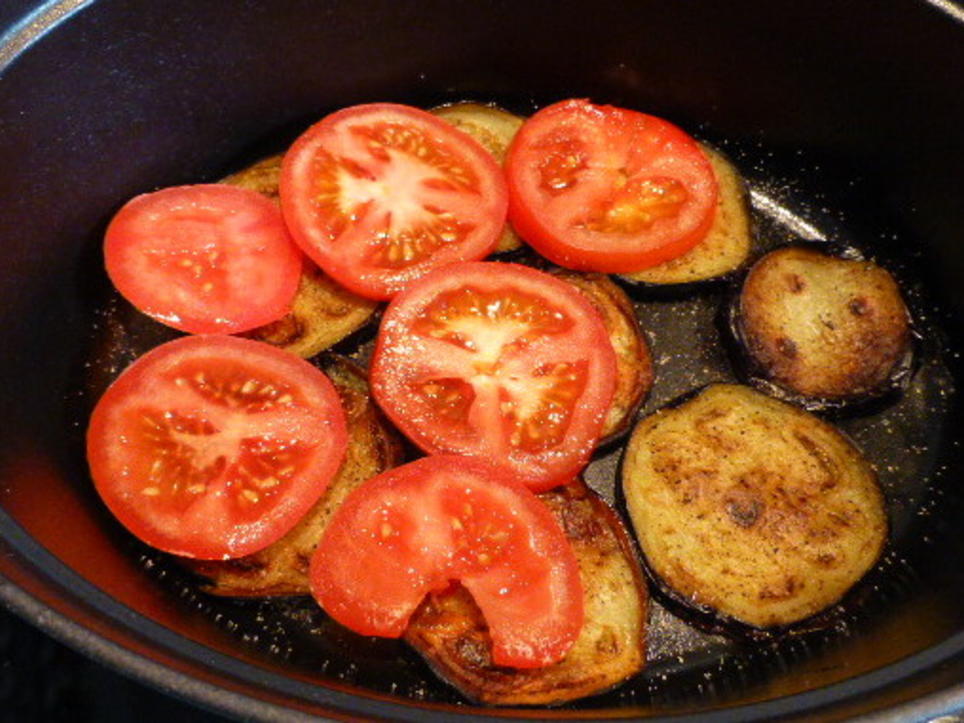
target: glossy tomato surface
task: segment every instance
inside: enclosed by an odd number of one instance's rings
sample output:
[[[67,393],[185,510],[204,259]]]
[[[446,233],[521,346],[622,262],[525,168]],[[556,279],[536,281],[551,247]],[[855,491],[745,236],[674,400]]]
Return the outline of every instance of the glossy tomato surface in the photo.
[[[559,660],[573,644],[583,624],[583,595],[576,558],[562,529],[542,502],[505,472],[480,460],[444,455],[424,458],[378,475],[351,494],[337,511],[313,556],[310,572],[313,595],[331,616],[361,634],[397,637],[403,633],[411,615],[428,591],[444,589],[455,579],[468,589],[484,614],[492,638],[494,663],[521,668],[543,666]]]
[[[586,298],[568,284],[538,270],[514,264],[491,262],[471,262],[438,269],[417,282],[390,304],[382,320],[371,367],[371,380],[374,397],[398,427],[427,453],[449,452],[485,458],[505,469],[536,491],[567,483],[587,461],[598,440],[615,386],[615,356],[602,319]]]
[[[96,488],[111,511],[131,532],[148,544],[174,554],[203,559],[236,558],[265,547],[286,533],[318,499],[341,464],[347,444],[345,416],[335,389],[324,374],[305,361],[261,342],[227,336],[212,335],[180,338],[157,347],[134,362],[106,391],[93,412],[87,435],[88,460]]]
[[[121,208],[107,228],[104,251],[108,274],[119,291],[138,309],[165,324],[189,333],[238,333],[275,321],[289,310],[299,282],[302,259],[275,204],[253,191],[215,183],[168,188],[135,197]]]
[[[546,107],[529,118],[517,134],[506,157],[506,172],[510,196],[509,217],[516,231],[540,253],[560,265],[574,269],[608,272],[630,272],[647,268],[685,253],[703,239],[712,223],[718,190],[710,163],[694,139],[669,122],[650,115],[611,106],[597,106],[583,100],[568,100]]]
[[[427,112],[407,106],[382,103],[350,107],[333,113],[306,131],[285,154],[280,188],[283,211],[293,235],[306,254],[336,280],[362,296],[386,300],[433,268],[449,263],[482,258],[494,248],[506,220],[507,198],[502,170],[491,155],[469,136]]]

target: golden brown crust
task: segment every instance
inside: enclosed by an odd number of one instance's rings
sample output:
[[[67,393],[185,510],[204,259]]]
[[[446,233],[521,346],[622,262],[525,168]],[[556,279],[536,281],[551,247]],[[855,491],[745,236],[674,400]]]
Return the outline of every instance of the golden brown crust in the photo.
[[[671,596],[686,605],[761,629],[788,625],[815,614],[835,603],[875,564],[886,540],[887,524],[884,501],[870,465],[838,431],[811,414],[739,385],[714,385],[678,407],[661,411],[642,421],[634,431],[623,462],[623,487],[627,504],[647,565]]]
[[[560,522],[572,544],[579,564],[584,588],[585,624],[579,637],[563,661],[541,669],[519,670],[492,666],[489,655],[491,643],[483,617],[469,594],[462,587],[429,596],[412,618],[404,638],[420,652],[441,677],[448,680],[471,699],[490,704],[505,705],[558,704],[608,689],[638,672],[644,664],[647,593],[629,539],[617,515],[579,479],[562,488],[539,495]]]
[[[512,140],[524,121],[523,118],[496,107],[468,102],[464,102],[436,107],[431,112],[471,136],[493,155],[501,166],[504,162],[506,152]],[[495,250],[497,253],[518,249],[523,245],[522,241],[507,222]]]
[[[602,438],[607,439],[625,430],[631,423],[634,414],[648,394],[653,384],[654,374],[650,352],[631,301],[622,289],[603,274],[557,270],[553,274],[575,287],[585,295],[599,313],[609,334],[616,355],[617,365],[617,381],[612,403],[603,427]]]
[[[368,322],[377,308],[377,303],[354,294],[336,283],[309,260],[304,258],[303,272],[291,311],[279,320],[248,332],[245,336],[272,344],[305,358],[309,358],[334,345]],[[277,202],[282,155],[269,157],[225,178],[222,182],[256,191]]]
[[[202,589],[211,594],[238,597],[254,597],[309,594],[308,566],[315,547],[334,512],[348,494],[368,479],[402,462],[402,449],[400,440],[383,419],[370,398],[364,372],[350,361],[332,356],[325,359],[325,370],[338,391],[346,413],[349,433],[349,443],[344,463],[322,498],[288,534],[264,550],[235,560],[215,561],[183,560],[185,566],[209,581]]]
[[[887,271],[870,262],[836,258],[808,248],[788,247],[769,253],[753,266],[741,290],[737,320],[738,332],[747,353],[764,378],[805,397],[833,399],[867,394],[884,384],[909,351],[911,337],[909,315],[896,283]]]
[[[743,265],[749,256],[752,243],[751,224],[747,192],[743,181],[738,171],[722,153],[705,145],[701,146],[710,162],[718,183],[719,193],[715,217],[705,239],[687,253],[656,266],[621,276],[635,282],[663,285],[681,284],[712,279],[731,272]]]

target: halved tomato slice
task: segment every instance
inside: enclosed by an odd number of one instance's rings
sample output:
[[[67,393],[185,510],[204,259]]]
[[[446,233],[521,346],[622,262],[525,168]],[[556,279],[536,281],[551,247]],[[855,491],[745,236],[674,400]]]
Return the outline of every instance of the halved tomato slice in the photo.
[[[544,108],[527,120],[515,137],[507,155],[505,165],[510,196],[509,218],[515,230],[541,254],[564,267],[615,273],[637,271],[681,255],[704,238],[713,220],[718,190],[711,165],[694,139],[667,121],[635,111],[608,106],[595,106],[584,100],[568,100]]]
[[[392,301],[383,318],[371,366],[372,389],[376,400],[401,430],[428,453],[448,452],[481,457],[508,470],[535,491],[567,483],[586,463],[599,438],[615,385],[615,354],[598,311],[575,288],[547,274],[521,265],[491,262],[468,262],[439,269],[419,280]]]
[[[352,291],[369,298],[387,299],[429,270],[448,263],[482,258],[494,248],[505,222],[507,199],[502,170],[491,155],[469,136],[431,114],[412,107],[385,103],[355,106],[331,114],[305,132],[285,154],[281,180],[281,199],[285,218],[298,244],[323,270]]]
[[[288,233],[278,207],[256,192],[215,183],[168,188],[135,197],[121,208],[110,223],[105,236],[105,261],[109,276],[122,295],[141,311],[165,324],[190,333],[239,333],[280,319],[290,309],[301,275],[302,257]]]
[[[492,658],[496,664],[522,668],[545,666],[562,658],[580,633],[583,621],[583,596],[578,564],[564,532],[543,503],[508,474],[480,460],[444,455],[425,458],[378,475],[353,492],[336,512],[312,558],[310,570],[311,590],[321,606],[337,621],[361,634],[394,637],[402,635],[413,612],[428,592],[445,588],[456,579],[473,595],[488,624],[493,644]]]
[[[337,393],[323,372],[297,357],[260,342],[227,336],[183,337],[153,349],[129,366],[98,401],[87,434],[88,459],[96,488],[111,511],[133,534],[152,546],[179,555],[204,559],[225,559],[246,555],[269,545],[293,527],[322,494],[341,463],[347,444],[346,421]]]

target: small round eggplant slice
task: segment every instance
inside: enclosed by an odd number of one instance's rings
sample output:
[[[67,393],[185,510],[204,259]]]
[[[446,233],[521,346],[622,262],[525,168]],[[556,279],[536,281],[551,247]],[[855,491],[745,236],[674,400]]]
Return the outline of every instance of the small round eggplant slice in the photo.
[[[336,355],[324,355],[321,365],[338,392],[345,411],[348,424],[349,442],[345,459],[338,473],[320,500],[290,532],[269,547],[245,557],[223,561],[181,560],[184,566],[207,580],[202,589],[213,595],[237,597],[253,597],[306,595],[310,593],[307,574],[310,558],[334,512],[348,494],[370,478],[400,464],[403,457],[403,447],[399,437],[383,418],[371,399],[364,371],[352,362]]]
[[[302,275],[290,312],[280,319],[246,333],[245,336],[277,346],[305,358],[310,358],[345,338],[368,322],[377,308],[377,302],[362,298],[342,287],[308,260],[304,258]],[[222,180],[223,183],[256,191],[278,203],[278,188],[282,155],[275,155],[262,160]]]
[[[809,618],[836,603],[877,562],[886,540],[888,525],[882,495],[871,467],[858,450],[833,427],[805,411],[740,385],[714,385],[677,407],[665,409],[643,420],[633,433],[622,464],[622,486],[631,518],[647,567],[661,590],[676,603],[709,618],[723,630],[778,629]]]
[[[871,262],[838,258],[810,248],[791,246],[772,251],[753,265],[743,285],[735,311],[734,330],[747,358],[749,374],[808,399],[842,400],[877,396],[893,387],[894,374],[906,370],[911,347],[910,317],[896,282],[887,271]]]
[[[616,357],[617,379],[612,404],[603,426],[601,444],[606,444],[628,429],[636,412],[652,388],[654,377],[652,361],[648,346],[632,303],[624,291],[604,274],[557,270],[553,274],[578,289],[598,311],[609,334]]]
[[[405,637],[439,675],[454,685],[469,699],[493,705],[536,705],[559,704],[606,690],[638,672],[644,666],[648,601],[646,587],[628,535],[617,514],[579,478],[566,485],[538,495],[563,527],[576,555],[583,585],[585,620],[581,633],[563,660],[547,667],[523,670],[494,666],[490,658],[491,643],[483,616],[469,593],[461,586],[430,594],[411,619]]]
[[[739,268],[746,262],[752,247],[751,223],[747,191],[743,180],[735,166],[720,152],[703,144],[702,148],[710,162],[719,186],[718,201],[714,220],[705,238],[690,251],[670,261],[636,272],[620,275],[621,279],[631,284],[663,286],[687,284],[721,277]]]
[[[471,136],[495,157],[500,165],[504,162],[506,151],[516,133],[523,123],[525,119],[497,107],[469,102],[461,102],[433,108],[431,112]],[[500,253],[517,250],[523,246],[523,242],[507,222],[495,249],[495,253]]]

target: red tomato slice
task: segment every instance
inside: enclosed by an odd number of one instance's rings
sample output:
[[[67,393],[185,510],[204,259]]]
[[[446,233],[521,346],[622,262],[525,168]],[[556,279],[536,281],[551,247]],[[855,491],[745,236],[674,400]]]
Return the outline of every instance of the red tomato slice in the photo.
[[[267,546],[289,531],[318,499],[339,467],[347,445],[346,423],[338,395],[325,375],[305,361],[261,342],[226,336],[182,337],[155,348],[128,367],[100,399],[92,415],[87,438],[88,459],[96,488],[111,511],[131,532],[150,545],[178,555],[204,559],[222,559],[243,556]]]
[[[352,107],[331,114],[305,132],[285,154],[280,187],[283,212],[295,238],[305,253],[332,277],[361,296],[386,300],[431,269],[452,262],[483,258],[494,248],[506,220],[507,197],[502,171],[493,157],[469,136],[429,113],[402,105],[372,104]]]
[[[381,474],[354,491],[337,510],[313,556],[310,569],[311,588],[316,599],[335,620],[362,634],[398,638],[426,593],[447,587],[452,579],[458,580],[470,591],[485,616],[493,642],[492,658],[496,664],[522,668],[543,666],[561,660],[579,634],[583,621],[583,596],[577,561],[564,533],[543,503],[508,474],[480,460],[445,455],[425,458]]]
[[[595,106],[584,100],[569,100],[549,106],[534,114],[517,133],[505,160],[510,199],[509,219],[516,231],[542,255],[567,268],[612,272],[636,272],[683,254],[704,238],[711,225],[716,208],[717,184],[710,163],[694,139],[667,121],[635,111],[608,106]]]
[[[428,453],[453,453],[481,457],[503,467],[536,491],[568,482],[587,461],[596,444],[613,395],[615,383],[615,356],[602,320],[588,301],[573,287],[545,273],[521,265],[489,262],[469,262],[438,269],[416,282],[391,302],[383,318],[371,366],[372,392],[384,411],[408,437]]]
[[[143,312],[165,324],[189,333],[238,333],[275,321],[289,311],[301,274],[301,255],[290,238],[277,205],[253,191],[224,185],[210,184],[169,188],[135,197],[121,208],[108,227],[105,240],[105,260],[109,276],[122,295]]]

